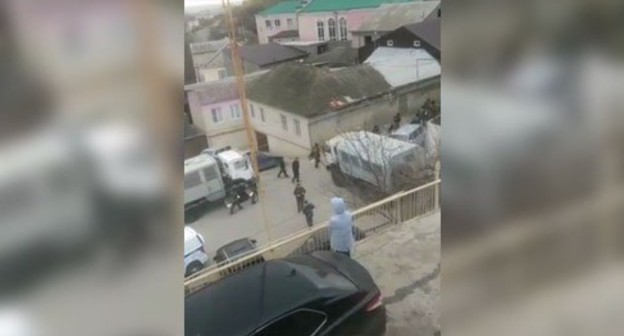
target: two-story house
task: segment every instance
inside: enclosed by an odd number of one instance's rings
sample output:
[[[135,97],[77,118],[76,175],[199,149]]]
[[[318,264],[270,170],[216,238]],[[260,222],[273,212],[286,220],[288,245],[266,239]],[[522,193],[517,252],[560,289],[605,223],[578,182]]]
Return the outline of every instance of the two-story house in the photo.
[[[298,40],[298,28],[297,13],[306,5],[306,0],[288,0],[279,3],[260,12],[255,16],[259,44],[269,43],[272,37],[279,34],[293,37],[295,33]]]

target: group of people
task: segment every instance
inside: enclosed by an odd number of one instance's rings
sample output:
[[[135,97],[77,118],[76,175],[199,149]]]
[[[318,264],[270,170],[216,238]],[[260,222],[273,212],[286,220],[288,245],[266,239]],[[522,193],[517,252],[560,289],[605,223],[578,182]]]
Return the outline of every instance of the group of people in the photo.
[[[433,115],[439,112],[439,108],[435,100],[428,98],[426,100],[417,111],[416,116],[414,120],[421,124],[423,124],[432,118]],[[396,113],[393,118],[393,121],[388,128],[387,133],[389,134],[396,130],[400,127],[402,119],[400,113]],[[381,133],[381,129],[378,125],[374,125],[372,129],[372,133],[379,134]]]

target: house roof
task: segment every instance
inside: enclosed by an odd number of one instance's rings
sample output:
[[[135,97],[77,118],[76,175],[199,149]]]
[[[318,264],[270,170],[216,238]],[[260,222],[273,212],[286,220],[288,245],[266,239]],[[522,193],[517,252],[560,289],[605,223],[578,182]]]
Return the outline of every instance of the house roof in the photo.
[[[276,67],[271,71],[255,80],[247,87],[247,94],[250,100],[273,107],[308,118],[323,114],[332,110],[337,110],[362,99],[387,92],[391,88],[381,74],[372,67],[367,65],[363,65],[335,70],[300,64],[286,64]]]
[[[400,48],[378,47],[364,63],[371,66],[381,73],[387,82],[394,87],[398,87],[441,75],[441,70],[440,63],[423,49],[418,48]]]
[[[387,32],[392,31],[404,25],[415,23],[423,20],[439,6],[439,1],[420,1],[415,2],[392,4],[383,4],[377,9],[375,14],[369,19],[365,21],[354,31],[359,32]]]
[[[225,38],[221,40],[206,41],[190,43],[190,48],[192,53],[196,54],[205,53],[216,52],[220,50],[228,44],[229,40]]]
[[[299,33],[298,30],[294,29],[296,30],[284,30],[273,35],[269,37],[270,39],[277,38],[286,38],[299,37]]]
[[[327,64],[331,66],[343,66],[356,65],[358,58],[358,54],[356,49],[352,48],[350,44],[348,45],[335,47],[335,48],[327,52],[314,56],[310,57],[306,59],[305,63],[314,64],[316,63]]]
[[[259,12],[257,15],[263,16],[267,15],[288,14],[294,14],[300,7],[300,1],[294,0],[290,0],[288,1],[284,1],[279,3],[264,10]]]
[[[441,19],[436,17],[431,19],[425,20],[421,22],[404,26],[408,30],[421,39],[425,41],[430,45],[440,51],[440,43]]]
[[[267,44],[245,45],[240,48],[240,54],[242,59],[260,66],[267,66],[273,64],[279,63],[302,58],[308,55],[306,52],[276,43],[269,43]]]
[[[214,104],[216,103],[238,99],[238,91],[235,77],[228,77],[217,81],[205,82],[188,85],[185,86],[185,91],[190,92],[195,92],[199,99],[199,102],[202,106]],[[268,70],[261,71],[245,75],[243,80],[247,83],[250,83],[259,77],[259,76],[268,72]]]
[[[412,1],[414,0],[312,0],[309,4],[301,10],[301,13],[326,12],[339,11],[368,8],[374,8],[378,7],[382,4],[393,3],[403,3]]]

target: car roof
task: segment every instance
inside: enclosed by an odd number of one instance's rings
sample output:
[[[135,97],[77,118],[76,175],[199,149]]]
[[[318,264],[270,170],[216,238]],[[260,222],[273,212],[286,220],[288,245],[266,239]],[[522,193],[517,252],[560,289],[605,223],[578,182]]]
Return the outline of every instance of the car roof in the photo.
[[[238,160],[242,158],[243,156],[237,152],[232,150],[228,150],[226,151],[220,152],[220,153],[216,155],[222,160],[226,162],[230,162]]]
[[[217,254],[225,252],[228,257],[236,256],[248,251],[254,250],[255,248],[254,244],[247,238],[243,238],[238,240],[233,241],[221,247],[217,250]]]
[[[198,333],[202,335],[247,335],[259,327],[281,315],[300,307],[316,299],[344,293],[331,288],[320,288],[315,285],[304,272],[296,270],[302,260],[309,259],[315,259],[310,255],[291,258],[271,260],[247,268],[243,271],[220,280],[185,298],[185,334]]]
[[[184,230],[184,242],[187,242],[197,237],[197,232],[191,228],[189,227],[185,227]]]

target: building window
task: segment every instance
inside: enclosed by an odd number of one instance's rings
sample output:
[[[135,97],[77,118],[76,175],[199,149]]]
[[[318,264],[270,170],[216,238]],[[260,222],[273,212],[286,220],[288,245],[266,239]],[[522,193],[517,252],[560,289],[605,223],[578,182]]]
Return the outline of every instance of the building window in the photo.
[[[296,119],[294,119],[294,122],[295,132],[297,136],[301,136],[301,128],[300,121]]]
[[[215,124],[223,122],[223,116],[220,107],[216,107],[211,109],[212,120]]]
[[[413,42],[413,46],[416,47],[420,47],[421,45],[419,40],[414,40]]]
[[[287,25],[288,27],[292,27],[293,25],[293,20],[291,18],[287,18]]]
[[[318,40],[321,41],[325,41],[325,35],[324,26],[324,22],[320,20],[317,23],[317,28]]]
[[[271,27],[272,29],[272,25],[270,20],[265,20],[266,27],[270,29]]]
[[[330,18],[328,21],[328,29],[329,37],[330,41],[336,41],[336,24],[335,20]]]
[[[387,40],[387,41],[386,43],[388,47],[393,47],[393,40]]]
[[[231,118],[234,120],[240,119],[241,118],[241,114],[240,107],[238,104],[233,104],[235,105],[231,105],[230,108]]]
[[[340,39],[342,41],[346,41],[347,39],[347,23],[345,18],[340,18],[339,21]]]
[[[281,114],[280,116],[282,127],[284,131],[288,131],[288,127],[287,118],[285,115]]]
[[[226,77],[226,71],[223,69],[219,69],[218,72],[218,78],[221,79]]]
[[[267,121],[265,119],[265,115],[264,110],[261,106],[260,111],[260,117],[262,122],[263,122]]]
[[[253,105],[251,104],[249,104],[250,111],[251,117],[252,118],[256,119],[255,118],[255,109]]]
[[[277,19],[274,21],[275,27],[280,27],[281,25],[281,23],[279,19]]]

